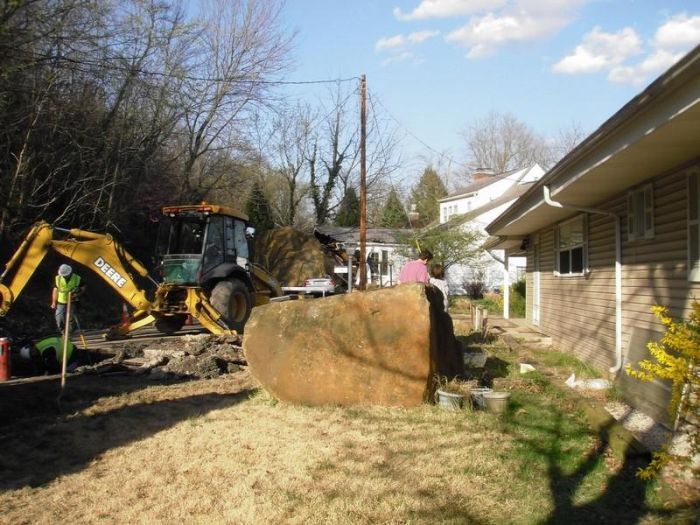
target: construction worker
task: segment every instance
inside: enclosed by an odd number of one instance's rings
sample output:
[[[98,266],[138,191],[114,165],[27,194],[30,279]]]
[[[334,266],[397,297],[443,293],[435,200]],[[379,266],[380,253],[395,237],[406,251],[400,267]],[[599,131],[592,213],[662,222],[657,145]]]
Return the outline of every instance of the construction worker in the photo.
[[[71,296],[71,317],[75,318],[77,309],[77,303],[76,299],[85,291],[85,286],[81,284],[81,277],[73,272],[72,266],[63,263],[58,269],[58,273],[55,278],[55,285],[52,291],[52,297],[51,308],[55,310],[55,319],[59,331],[63,331],[64,326],[69,295]]]

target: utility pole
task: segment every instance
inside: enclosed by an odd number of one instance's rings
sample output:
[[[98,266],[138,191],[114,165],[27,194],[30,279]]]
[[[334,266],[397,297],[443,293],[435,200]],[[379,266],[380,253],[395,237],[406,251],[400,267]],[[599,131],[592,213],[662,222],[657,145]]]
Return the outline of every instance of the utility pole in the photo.
[[[360,181],[360,244],[359,271],[360,279],[359,288],[365,291],[367,282],[366,261],[366,232],[367,226],[366,221],[367,207],[366,168],[366,75],[362,74],[360,82]]]

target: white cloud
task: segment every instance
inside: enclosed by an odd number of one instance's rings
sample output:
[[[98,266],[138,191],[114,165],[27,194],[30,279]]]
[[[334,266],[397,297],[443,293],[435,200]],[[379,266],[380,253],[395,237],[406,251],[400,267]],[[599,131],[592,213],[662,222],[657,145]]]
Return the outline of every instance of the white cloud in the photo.
[[[409,49],[420,44],[431,38],[438,36],[440,32],[436,30],[423,30],[404,35],[400,34],[389,37],[383,37],[378,40],[375,45],[376,52],[381,52],[388,53],[389,57],[382,61],[382,65],[386,66],[397,63],[409,61],[416,65],[421,64],[426,61],[421,57],[417,56]]]
[[[640,63],[630,66],[619,66],[612,69],[608,76],[610,81],[617,83],[637,85],[638,86],[643,84],[653,75],[660,74],[671,66],[681,58],[684,54],[683,52],[675,53],[667,50],[658,49],[648,56]]]
[[[375,45],[375,51],[381,51],[393,49],[400,48],[406,45],[406,40],[403,35],[399,34],[391,37],[383,37],[378,40]]]
[[[674,64],[689,50],[700,42],[700,16],[688,16],[685,12],[670,18],[658,27],[652,39],[647,42],[646,51],[643,41],[632,28],[626,28],[614,33],[605,33],[598,27],[594,28],[571,53],[552,66],[552,71],[564,74],[582,74],[608,71],[608,78],[611,82],[638,85],[647,82],[651,76],[660,74]],[[630,58],[643,52],[647,53],[638,63],[629,63]]]
[[[673,17],[657,29],[654,39],[654,45],[659,48],[666,49],[682,48],[687,49],[700,43],[700,16],[689,17],[686,13],[682,13]]]
[[[615,33],[606,33],[596,26],[591,32],[584,36],[582,43],[577,46],[573,52],[560,60],[552,68],[554,72],[566,74],[581,74],[592,73],[612,68],[620,64],[630,57],[640,53],[642,49],[642,40],[634,29],[627,27]]]
[[[440,31],[430,30],[422,30],[424,31],[413,32],[406,35],[401,34],[389,37],[383,37],[378,40],[375,45],[375,49],[377,52],[388,51],[400,51],[409,46],[419,44],[440,34]]]
[[[395,17],[399,20],[405,21],[414,20],[421,20],[431,18],[448,18],[470,14],[499,8],[506,4],[507,0],[422,0],[418,6],[408,13],[404,13],[400,8],[396,7],[393,11]]]
[[[405,52],[398,53],[382,61],[382,66],[387,66],[392,64],[397,63],[408,61],[414,59],[415,55],[411,52],[407,51],[403,51]]]
[[[532,40],[544,37],[555,32],[571,21],[573,17],[567,12],[552,12],[532,17],[527,11],[519,10],[514,12],[497,15],[492,13],[479,17],[472,17],[469,23],[447,35],[445,39],[449,42],[453,42],[463,45],[469,49],[467,58],[477,58],[493,54],[499,46],[509,43]]]
[[[440,34],[440,32],[436,30],[424,30],[420,31],[411,33],[407,36],[407,40],[412,43],[420,43],[430,38],[432,38]]]

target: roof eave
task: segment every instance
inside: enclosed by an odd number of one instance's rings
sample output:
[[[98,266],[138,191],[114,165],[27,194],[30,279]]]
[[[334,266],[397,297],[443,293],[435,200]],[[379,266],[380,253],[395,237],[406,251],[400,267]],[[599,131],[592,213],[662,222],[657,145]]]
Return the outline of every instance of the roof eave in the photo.
[[[661,98],[675,88],[697,77],[700,66],[700,44],[626,104],[563,158],[541,178],[515,203],[486,227],[488,233],[494,235],[511,223],[521,218],[537,207],[544,204],[542,186],[553,185],[572,176],[570,168],[593,152],[624,126],[635,119],[646,109],[653,106]]]

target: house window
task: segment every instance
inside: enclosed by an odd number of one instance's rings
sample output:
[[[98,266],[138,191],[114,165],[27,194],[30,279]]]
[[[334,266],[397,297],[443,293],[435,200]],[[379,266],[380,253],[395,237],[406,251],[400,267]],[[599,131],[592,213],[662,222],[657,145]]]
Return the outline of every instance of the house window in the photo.
[[[691,281],[700,281],[700,170],[696,170],[688,175],[688,279]]]
[[[443,222],[447,222],[448,218],[448,207],[446,206],[444,206],[442,210],[443,212]]]
[[[648,239],[654,238],[653,192],[651,184],[629,192],[627,196],[627,240]]]
[[[586,225],[585,216],[581,215],[573,219],[558,225],[556,229],[556,270],[558,275],[570,275],[583,274],[587,264],[586,257]]]

